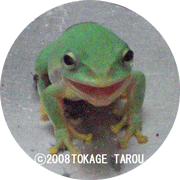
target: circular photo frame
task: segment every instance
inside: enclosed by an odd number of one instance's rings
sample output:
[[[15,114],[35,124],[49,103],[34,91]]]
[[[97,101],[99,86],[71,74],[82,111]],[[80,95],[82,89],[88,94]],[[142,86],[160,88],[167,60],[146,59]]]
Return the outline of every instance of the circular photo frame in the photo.
[[[100,1],[78,1],[65,4],[48,11],[40,16],[27,26],[17,38],[9,52],[3,68],[1,83],[1,95],[2,107],[7,124],[13,136],[22,149],[36,162],[47,169],[60,175],[76,179],[102,179],[114,177],[126,173],[142,164],[153,155],[162,144],[168,135],[173,125],[177,113],[179,102],[179,77],[177,67],[171,51],[163,38],[155,28],[143,18],[134,12],[124,7],[111,3]]]

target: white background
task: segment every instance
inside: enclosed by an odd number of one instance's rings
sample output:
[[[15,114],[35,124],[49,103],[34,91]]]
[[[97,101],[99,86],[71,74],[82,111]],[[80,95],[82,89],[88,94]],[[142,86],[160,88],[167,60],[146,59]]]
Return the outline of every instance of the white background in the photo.
[[[1,58],[0,63],[1,72],[7,55],[11,47],[16,39],[29,23],[45,12],[55,7],[71,1],[67,0],[55,0],[51,1],[35,0],[28,1],[20,0],[12,1],[14,0],[7,0],[0,3],[1,8],[0,15],[0,20],[1,24],[0,33]],[[179,69],[180,69],[180,65],[179,61],[180,57],[179,48],[180,35],[179,18],[180,16],[178,0],[165,1],[163,0],[153,0],[149,1],[139,0],[111,0],[111,2],[124,6],[140,15],[150,22],[161,34],[164,38],[169,46],[173,54]],[[1,108],[0,111],[0,135],[1,139],[0,146],[0,153],[1,171],[0,177],[9,179],[12,178],[17,178],[20,180],[28,177],[30,179],[58,179],[60,176],[51,172],[37,164],[21,149],[12,136],[7,126]],[[152,178],[153,179],[163,178],[170,179],[179,179],[179,163],[180,159],[179,155],[180,149],[179,142],[180,132],[179,128],[180,124],[179,120],[180,116],[180,112],[179,112],[173,127],[169,135],[164,143],[154,155],[142,165],[135,169],[127,173],[112,179],[130,180],[131,179],[136,178],[140,180],[144,180],[148,175],[148,179]],[[60,177],[63,179],[68,179],[64,177]]]

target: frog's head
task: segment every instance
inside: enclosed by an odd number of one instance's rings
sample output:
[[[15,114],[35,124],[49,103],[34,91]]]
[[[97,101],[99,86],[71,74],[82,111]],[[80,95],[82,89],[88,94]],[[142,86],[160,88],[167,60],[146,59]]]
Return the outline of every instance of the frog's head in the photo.
[[[97,24],[93,23],[83,23],[74,26],[70,28],[61,36],[60,40],[60,47],[61,51],[58,55],[61,69],[61,74],[67,83],[78,91],[79,94],[85,98],[84,96],[91,98],[92,103],[96,105],[103,103],[100,100],[104,101],[104,99],[115,97],[115,94],[119,94],[121,88],[126,85],[130,78],[131,67],[131,63],[133,59],[133,52],[124,41],[123,41],[116,35],[109,30]],[[107,100],[108,102],[104,104],[110,103],[110,100]]]

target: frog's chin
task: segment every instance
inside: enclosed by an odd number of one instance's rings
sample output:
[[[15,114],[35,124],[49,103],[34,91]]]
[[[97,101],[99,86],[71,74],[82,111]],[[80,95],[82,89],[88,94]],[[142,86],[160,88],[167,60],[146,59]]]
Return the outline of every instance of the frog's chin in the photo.
[[[69,79],[65,79],[68,81],[66,81],[77,94],[77,96],[81,99],[85,100],[92,104],[96,106],[105,106],[111,104],[114,100],[118,98],[129,85],[131,81],[131,80],[130,76],[127,77],[111,85],[104,87],[96,87],[80,83],[75,82]]]

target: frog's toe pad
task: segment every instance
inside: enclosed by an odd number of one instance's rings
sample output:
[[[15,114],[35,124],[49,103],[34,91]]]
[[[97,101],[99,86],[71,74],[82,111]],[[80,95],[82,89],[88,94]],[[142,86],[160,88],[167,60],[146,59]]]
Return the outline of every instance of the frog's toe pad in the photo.
[[[138,142],[138,143],[142,144],[147,142],[148,141],[148,137],[144,136],[139,137],[137,138]]]
[[[50,152],[48,153],[52,154],[56,154],[57,153],[59,148],[55,146],[53,146],[47,150]]]
[[[148,141],[148,137],[143,135],[142,134],[139,130],[136,130],[134,134],[136,137],[138,141],[138,143],[143,144],[141,143],[146,143]]]
[[[118,134],[119,130],[115,125],[111,125],[110,127],[112,132],[116,134]]]

